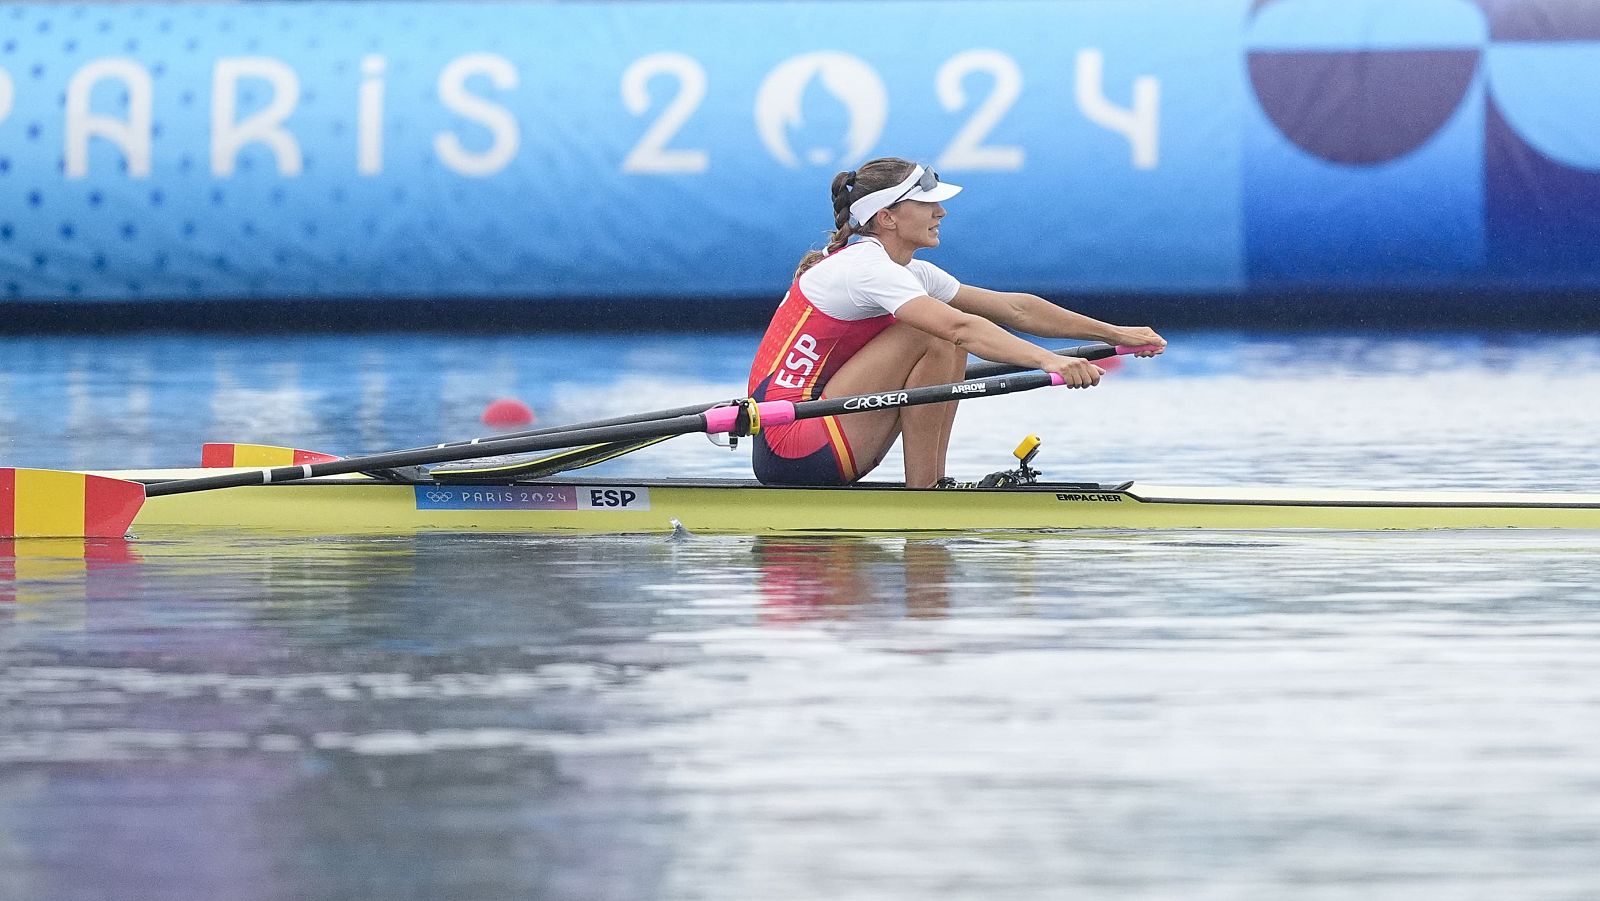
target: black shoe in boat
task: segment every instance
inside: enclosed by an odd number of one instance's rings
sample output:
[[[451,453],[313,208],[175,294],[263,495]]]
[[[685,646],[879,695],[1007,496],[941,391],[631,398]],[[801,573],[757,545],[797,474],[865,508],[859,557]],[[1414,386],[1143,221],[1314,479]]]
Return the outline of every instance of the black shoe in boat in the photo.
[[[960,482],[951,477],[946,476],[937,480],[931,487],[937,489],[947,489],[970,488],[975,487],[975,483],[969,482]]]

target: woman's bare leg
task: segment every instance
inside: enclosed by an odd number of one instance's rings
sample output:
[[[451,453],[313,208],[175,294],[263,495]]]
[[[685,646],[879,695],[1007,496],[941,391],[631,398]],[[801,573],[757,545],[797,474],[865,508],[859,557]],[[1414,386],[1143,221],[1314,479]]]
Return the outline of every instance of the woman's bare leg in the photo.
[[[902,446],[907,486],[912,487],[929,487],[945,475],[946,452],[958,405],[956,401],[909,407],[901,409]],[[964,372],[967,354],[946,340],[934,339],[936,343],[913,368],[906,387],[942,384],[960,380]]]
[[[830,380],[822,396],[832,397],[892,390],[958,381],[964,372],[967,354],[953,344],[898,322],[883,331],[847,361]],[[838,420],[855,456],[859,474],[864,474],[879,464],[897,437],[902,437],[907,486],[928,487],[944,474],[945,456],[958,402],[947,403],[847,414]]]

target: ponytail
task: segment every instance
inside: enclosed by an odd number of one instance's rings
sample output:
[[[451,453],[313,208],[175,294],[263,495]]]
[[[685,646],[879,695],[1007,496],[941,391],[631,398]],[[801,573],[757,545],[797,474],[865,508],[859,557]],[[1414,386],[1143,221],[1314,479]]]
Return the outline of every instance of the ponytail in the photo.
[[[901,181],[915,164],[897,158],[882,158],[865,163],[857,170],[839,172],[831,183],[831,196],[834,213],[834,227],[823,250],[811,250],[802,257],[794,274],[795,279],[825,257],[845,247],[854,236],[872,234],[868,223],[855,223],[851,221],[850,205],[853,200]]]

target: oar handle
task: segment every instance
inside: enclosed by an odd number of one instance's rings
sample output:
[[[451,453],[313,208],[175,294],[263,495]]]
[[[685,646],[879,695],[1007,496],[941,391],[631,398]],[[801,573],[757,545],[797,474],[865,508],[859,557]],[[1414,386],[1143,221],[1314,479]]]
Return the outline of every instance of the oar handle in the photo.
[[[566,432],[577,429],[597,428],[646,422],[702,413],[707,410],[737,403],[739,399],[728,400],[580,422],[427,446],[432,449],[482,444],[489,441],[532,437]],[[1054,349],[1052,353],[1092,360],[1158,349],[1154,347],[1115,346],[1101,343]],[[968,380],[1025,372],[1027,367],[1000,363],[980,362],[968,366],[963,377]]]
[[[1160,349],[1158,345],[1132,346],[1101,344],[1092,344],[1058,349],[1050,351],[1056,355],[1080,358],[1092,361],[1122,355],[1132,355],[1144,352],[1153,352]],[[968,366],[965,375],[968,379],[982,378],[1027,371],[1028,367],[1001,363],[977,363]]]

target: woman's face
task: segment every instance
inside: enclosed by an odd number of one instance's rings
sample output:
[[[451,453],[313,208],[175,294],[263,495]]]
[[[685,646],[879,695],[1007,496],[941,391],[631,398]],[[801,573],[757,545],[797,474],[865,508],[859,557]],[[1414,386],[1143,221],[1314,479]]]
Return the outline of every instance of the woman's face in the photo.
[[[939,225],[946,212],[942,204],[937,202],[903,201],[892,209],[896,231],[902,240],[917,248],[930,248],[939,246]]]

